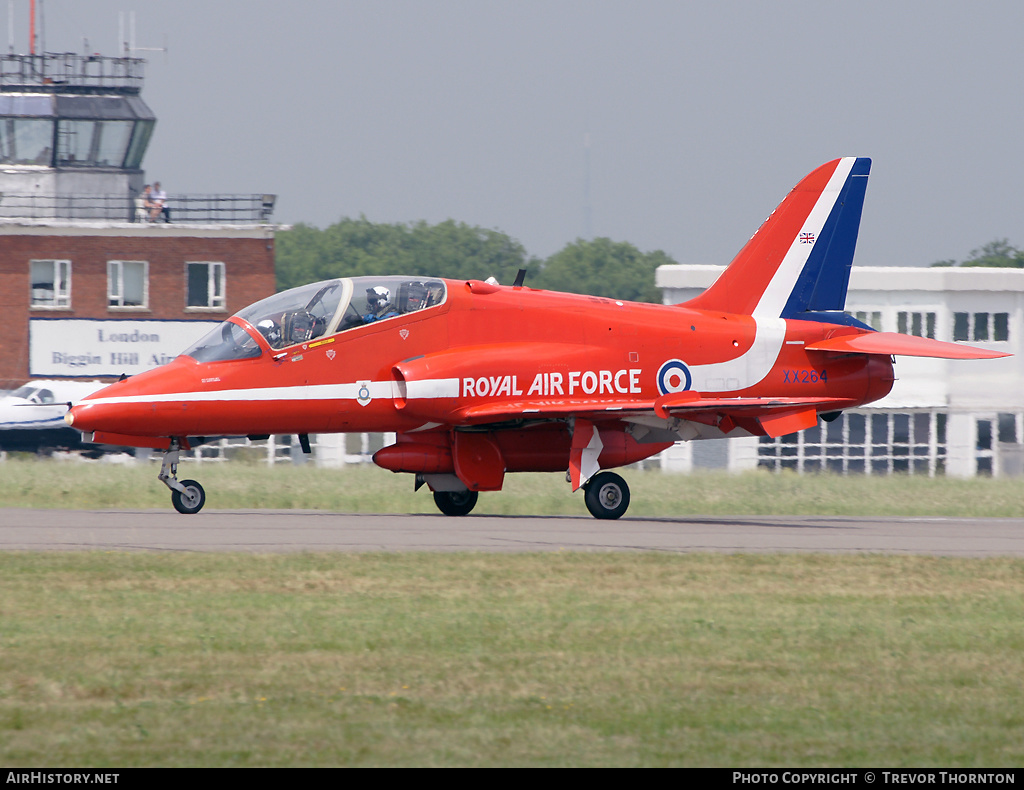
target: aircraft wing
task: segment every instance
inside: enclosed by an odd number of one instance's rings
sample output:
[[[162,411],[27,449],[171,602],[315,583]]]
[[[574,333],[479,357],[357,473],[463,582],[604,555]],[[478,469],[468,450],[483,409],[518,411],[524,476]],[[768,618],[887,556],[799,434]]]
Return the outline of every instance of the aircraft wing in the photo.
[[[666,420],[674,417],[717,427],[727,433],[735,427],[741,427],[757,435],[780,436],[815,425],[819,411],[838,411],[853,404],[851,399],[803,397],[781,398],[729,398],[705,397],[691,390],[662,396],[655,401],[619,400],[503,401],[465,408],[458,412],[458,418],[465,423],[480,424],[520,420],[564,419],[569,416],[590,421],[616,420],[642,416],[655,416]]]
[[[1012,356],[1008,353],[988,350],[961,344],[890,332],[868,332],[861,334],[851,334],[838,336],[807,344],[805,350],[887,355],[898,355],[953,359],[991,359]]]
[[[558,401],[526,400],[500,401],[461,409],[458,413],[459,418],[467,423],[476,424],[526,419],[563,419],[567,417],[579,417],[591,420],[618,419],[624,416],[653,413],[654,401],[642,401],[622,399],[567,399]]]
[[[773,438],[811,427],[817,423],[818,413],[837,411],[853,405],[855,401],[845,398],[813,397],[750,397],[728,398],[707,397],[688,391],[664,395],[655,402],[654,413],[662,418],[675,417],[717,427],[726,433],[738,426],[756,435],[763,434]]]

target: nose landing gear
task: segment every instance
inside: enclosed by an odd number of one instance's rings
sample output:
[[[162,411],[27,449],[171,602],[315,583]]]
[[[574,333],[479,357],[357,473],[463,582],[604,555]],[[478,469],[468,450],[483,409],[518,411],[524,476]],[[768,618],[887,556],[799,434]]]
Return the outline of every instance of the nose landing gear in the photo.
[[[172,438],[169,450],[165,453],[158,479],[170,489],[172,505],[181,514],[191,514],[198,513],[205,504],[205,492],[202,486],[196,481],[188,479],[181,481],[177,481],[176,474],[180,451],[180,441]]]

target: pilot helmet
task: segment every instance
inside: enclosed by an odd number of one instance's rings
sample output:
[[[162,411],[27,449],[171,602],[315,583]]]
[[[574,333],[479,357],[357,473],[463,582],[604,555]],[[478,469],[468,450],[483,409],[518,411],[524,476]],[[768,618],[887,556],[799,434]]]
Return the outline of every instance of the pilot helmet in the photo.
[[[387,308],[390,302],[390,293],[389,289],[383,286],[375,286],[377,287],[367,289],[367,303],[370,309],[376,312],[380,312]]]
[[[257,323],[256,327],[271,345],[281,341],[281,331],[279,326],[271,319],[263,319]]]

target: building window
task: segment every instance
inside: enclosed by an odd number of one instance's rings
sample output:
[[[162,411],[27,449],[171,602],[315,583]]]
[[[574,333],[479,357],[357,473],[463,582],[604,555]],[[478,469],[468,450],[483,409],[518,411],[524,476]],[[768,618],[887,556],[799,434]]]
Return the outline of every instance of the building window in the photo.
[[[30,266],[31,307],[36,308],[42,308],[65,309],[70,307],[71,271],[71,262],[67,260],[31,260]]]
[[[935,339],[936,312],[918,312],[900,311],[897,315],[897,332],[903,334]]]
[[[113,308],[146,308],[148,304],[148,261],[108,261],[108,307]]]
[[[946,458],[946,413],[925,410],[910,412],[843,412],[830,422],[825,421],[805,430],[777,438],[761,437],[758,448],[758,467],[776,471],[790,469],[799,473],[820,472],[877,475],[900,473],[933,476],[944,473]]]
[[[0,163],[18,165],[38,165],[51,166],[53,158],[53,120],[47,119],[3,117],[0,121]],[[49,97],[45,97],[47,104],[45,111],[49,112]]]
[[[976,313],[956,312],[954,316],[953,341],[990,341],[1005,342],[1009,340],[1009,313],[996,313],[980,312]]]
[[[57,167],[114,167],[119,168],[123,166],[134,122],[125,120],[58,120],[57,131]]]
[[[198,309],[224,310],[226,306],[225,291],[225,265],[221,262],[190,262],[186,264],[187,270],[187,308]]]
[[[882,331],[882,311],[874,310],[853,311],[852,315],[855,319],[865,324],[878,331]]]

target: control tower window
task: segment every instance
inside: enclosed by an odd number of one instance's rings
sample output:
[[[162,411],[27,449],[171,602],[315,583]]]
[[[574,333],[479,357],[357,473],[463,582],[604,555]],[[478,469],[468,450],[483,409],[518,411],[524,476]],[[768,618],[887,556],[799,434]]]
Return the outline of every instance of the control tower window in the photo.
[[[225,293],[225,267],[223,262],[190,262],[186,264],[187,270],[187,309],[199,309],[222,310],[226,308]]]
[[[126,121],[62,120],[58,124],[58,138],[57,165],[64,167],[86,166],[91,167],[123,167],[132,130],[133,122]]]
[[[70,308],[71,262],[67,260],[31,260],[30,265],[31,295],[31,307],[36,308]]]
[[[154,121],[139,121],[134,124],[134,129],[127,156],[124,163],[125,168],[130,169],[137,169],[141,168],[141,162],[146,149],[154,127]]]
[[[45,119],[17,118],[0,118],[0,163],[20,165],[52,165],[53,121]]]
[[[144,261],[108,261],[108,306],[112,308],[146,308],[148,304],[148,263]]]

